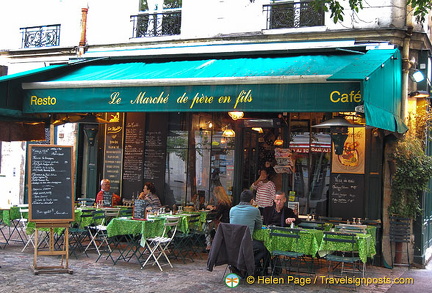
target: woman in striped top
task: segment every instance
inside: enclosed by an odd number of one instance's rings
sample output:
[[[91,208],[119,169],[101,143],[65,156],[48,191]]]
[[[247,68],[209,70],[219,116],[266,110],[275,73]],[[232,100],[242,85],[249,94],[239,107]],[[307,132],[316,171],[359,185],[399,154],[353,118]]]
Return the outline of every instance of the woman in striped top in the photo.
[[[258,179],[251,185],[251,189],[256,190],[256,198],[255,200],[261,212],[263,208],[273,205],[273,201],[275,197],[276,189],[275,184],[270,180],[270,176],[271,172],[269,168],[264,169],[260,170],[260,175]]]

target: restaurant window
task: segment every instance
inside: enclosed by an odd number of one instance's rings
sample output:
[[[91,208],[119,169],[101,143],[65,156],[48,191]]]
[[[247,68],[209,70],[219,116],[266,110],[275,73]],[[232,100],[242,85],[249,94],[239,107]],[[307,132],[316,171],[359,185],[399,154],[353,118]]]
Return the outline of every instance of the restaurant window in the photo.
[[[131,16],[131,20],[133,23],[133,38],[150,37],[162,36],[179,35],[181,30],[182,0],[140,0],[140,11],[138,15]]]
[[[177,204],[195,204],[192,200],[195,194],[206,204],[216,203],[212,192],[214,187],[221,184],[231,196],[232,191],[234,172],[234,138],[229,138],[223,137],[223,128],[230,122],[225,112],[220,114],[218,113],[212,114],[204,113],[188,115],[191,118],[177,119],[170,119],[170,125],[167,143],[166,182],[173,194]],[[176,116],[184,116],[181,114],[172,114],[171,117]]]

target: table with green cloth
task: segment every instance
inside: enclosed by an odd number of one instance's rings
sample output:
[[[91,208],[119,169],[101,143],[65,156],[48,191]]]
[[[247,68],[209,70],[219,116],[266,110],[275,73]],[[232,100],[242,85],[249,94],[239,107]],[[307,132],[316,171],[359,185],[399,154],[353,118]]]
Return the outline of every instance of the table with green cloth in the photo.
[[[263,226],[263,229],[254,231],[253,235],[253,239],[263,241],[265,246],[270,252],[277,250],[289,251],[293,251],[301,253],[315,257],[319,249],[323,236],[323,231],[319,230],[309,229],[302,229],[300,232],[300,237],[297,242],[294,238],[276,237],[271,237],[270,234],[271,229]],[[284,232],[278,231],[279,234]]]
[[[316,257],[318,254],[321,258],[332,251],[341,250],[349,250],[346,243],[335,243],[337,244],[322,241],[324,231],[312,229],[302,229],[300,232],[300,237],[297,242],[294,238],[276,237],[270,237],[270,230],[267,226],[260,230],[254,231],[253,238],[264,242],[264,244],[269,251],[280,250],[293,251]],[[376,254],[374,237],[370,234],[356,234],[357,242],[354,249],[359,251],[359,256],[362,262],[366,262],[368,257],[372,257]],[[370,229],[371,234],[376,230]]]
[[[354,251],[358,251],[360,259],[363,263],[367,263],[367,257],[372,258],[376,253],[374,237],[370,234],[366,234],[356,233],[356,243],[354,246]],[[333,251],[352,251],[351,243],[341,242],[336,242],[322,241],[318,253],[320,257],[322,257],[329,253]]]

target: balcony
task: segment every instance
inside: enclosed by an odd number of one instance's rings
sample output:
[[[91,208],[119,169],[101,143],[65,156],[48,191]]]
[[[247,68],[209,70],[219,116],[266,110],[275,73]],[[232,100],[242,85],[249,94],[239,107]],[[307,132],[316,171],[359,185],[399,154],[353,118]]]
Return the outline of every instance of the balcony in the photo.
[[[324,12],[322,11],[318,12],[313,9],[309,2],[286,2],[278,2],[266,5],[263,5],[263,9],[266,14],[266,29],[295,28],[305,27],[322,26],[324,25]]]
[[[175,9],[171,9],[163,12],[157,13],[144,13],[137,15],[130,16],[133,23],[133,38],[154,37],[165,36],[180,35],[181,31],[181,10]]]
[[[29,27],[20,28],[22,36],[22,43],[21,48],[32,48],[51,47],[60,45],[60,23],[55,25],[49,25]]]

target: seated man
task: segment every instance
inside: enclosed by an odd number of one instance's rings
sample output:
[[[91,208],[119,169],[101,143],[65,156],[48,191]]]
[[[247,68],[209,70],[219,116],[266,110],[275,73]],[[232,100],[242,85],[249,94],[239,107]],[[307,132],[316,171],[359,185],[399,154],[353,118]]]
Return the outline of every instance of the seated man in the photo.
[[[296,226],[300,223],[300,219],[298,217],[291,208],[285,206],[286,201],[286,197],[283,191],[276,192],[273,206],[268,207],[264,208],[263,213],[263,225],[272,225],[285,227],[289,227],[293,222]]]
[[[101,182],[101,189],[96,196],[96,204],[102,202],[103,202],[104,197],[104,193],[110,193],[111,195],[111,206],[120,205],[121,203],[121,197],[118,195],[110,191],[111,186],[110,184],[110,180],[108,179],[102,179]]]
[[[262,221],[260,211],[256,208],[251,205],[253,198],[253,194],[250,190],[246,190],[241,193],[240,197],[240,201],[238,205],[232,207],[229,213],[230,217],[230,223],[233,224],[244,225],[248,226],[252,236],[254,230],[258,230],[262,228]],[[257,240],[253,240],[253,245],[255,264],[255,274],[258,275],[261,271],[261,260],[265,269],[268,267],[269,253],[265,246],[263,242]]]

